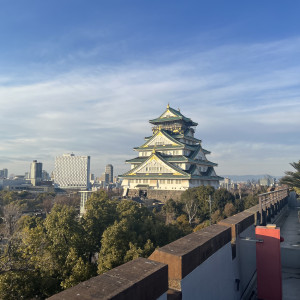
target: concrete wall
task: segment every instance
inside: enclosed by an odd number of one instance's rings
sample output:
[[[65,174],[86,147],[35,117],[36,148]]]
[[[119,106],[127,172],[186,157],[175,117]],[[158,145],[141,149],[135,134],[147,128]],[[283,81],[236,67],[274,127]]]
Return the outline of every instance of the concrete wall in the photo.
[[[154,190],[148,189],[147,192],[147,198],[150,199],[155,199],[160,201],[165,202],[171,198],[174,200],[180,200],[181,194],[184,192],[182,191],[165,190],[167,191],[161,190]],[[137,189],[130,189],[128,193],[128,196],[131,197],[138,197],[139,195],[139,190]]]
[[[153,299],[167,300],[168,280],[167,273],[168,267],[162,263],[156,262],[143,258],[139,258],[111,270],[101,275],[92,278],[47,299],[55,300],[94,299],[113,299],[115,300],[134,299],[155,300]]]
[[[181,284],[182,300],[189,299],[204,299],[208,300],[223,299],[239,299],[239,295],[235,288],[234,266],[231,257],[231,244],[229,242],[210,257],[184,278],[182,280]]]
[[[240,281],[240,294],[242,295],[246,289],[249,283],[256,271],[256,243],[254,242],[255,238],[255,229],[254,225],[252,225],[244,231],[236,241],[237,256],[236,257],[236,264],[238,268],[238,272]],[[243,239],[244,238],[249,238],[254,241]]]

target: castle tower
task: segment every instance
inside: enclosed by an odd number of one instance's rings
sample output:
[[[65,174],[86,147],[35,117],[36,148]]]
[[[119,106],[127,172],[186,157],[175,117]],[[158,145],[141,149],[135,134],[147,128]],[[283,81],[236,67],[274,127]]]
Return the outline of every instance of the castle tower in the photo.
[[[224,179],[216,175],[214,168],[217,164],[207,160],[206,155],[210,154],[210,152],[202,148],[201,140],[194,138],[195,128],[198,124],[194,122],[189,118],[182,115],[180,111],[172,108],[168,105],[161,117],[148,121],[153,125],[152,129],[153,135],[145,138],[146,142],[139,147],[134,148],[138,153],[138,157],[125,161],[131,165],[131,170],[121,176],[123,179],[122,185],[124,189],[124,195],[135,196],[145,196],[163,201],[171,198],[178,199],[183,191],[189,188],[204,185],[208,185],[219,188],[219,180]]]

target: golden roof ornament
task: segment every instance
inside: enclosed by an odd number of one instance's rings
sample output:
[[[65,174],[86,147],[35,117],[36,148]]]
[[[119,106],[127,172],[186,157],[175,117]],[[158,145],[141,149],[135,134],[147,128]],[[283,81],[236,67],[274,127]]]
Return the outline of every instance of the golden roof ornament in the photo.
[[[167,109],[171,108],[170,107],[169,103],[168,102]]]

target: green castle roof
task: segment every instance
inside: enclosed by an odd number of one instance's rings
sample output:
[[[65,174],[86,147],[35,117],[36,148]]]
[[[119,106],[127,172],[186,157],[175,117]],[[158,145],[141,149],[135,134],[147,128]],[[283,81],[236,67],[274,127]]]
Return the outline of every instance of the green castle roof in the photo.
[[[172,108],[168,105],[166,109],[162,115],[158,118],[150,120],[149,122],[152,124],[157,125],[160,123],[170,122],[175,121],[182,121],[186,123],[187,123],[188,126],[196,126],[199,124],[195,122],[194,122],[189,118],[188,118],[181,114],[181,112]],[[176,116],[166,117],[161,117],[168,111],[175,115]]]
[[[171,168],[176,172],[181,174],[182,175],[177,175],[174,177],[179,178],[183,176],[184,178],[188,178],[190,175],[189,173],[174,165],[169,162],[162,157],[159,153],[155,152],[150,156],[143,162],[141,164],[145,163],[149,160],[154,156],[155,156],[160,160]],[[135,172],[141,165],[139,163],[139,165],[135,167],[136,168],[130,170],[121,176],[121,177],[126,178],[130,177],[141,176],[140,174],[138,175],[133,175]],[[155,174],[161,174],[159,173],[150,173],[149,175],[145,175],[148,177]],[[166,175],[172,175],[171,173],[169,174],[169,173]]]
[[[165,161],[173,163],[174,162],[184,162],[195,163],[204,165],[209,166],[217,166],[217,164],[210,161],[200,160],[192,160],[194,159],[181,155],[177,155],[179,156],[171,156],[167,157],[163,156],[163,157]],[[142,163],[148,159],[148,157],[138,157],[128,160],[124,161],[127,163]]]

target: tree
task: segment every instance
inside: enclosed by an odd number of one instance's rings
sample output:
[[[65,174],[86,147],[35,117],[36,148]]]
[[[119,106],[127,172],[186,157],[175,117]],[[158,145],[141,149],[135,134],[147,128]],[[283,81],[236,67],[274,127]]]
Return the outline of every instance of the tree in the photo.
[[[61,205],[55,204],[51,212],[47,217],[44,223],[50,250],[58,264],[64,264],[71,248],[77,249],[80,256],[86,253],[85,233],[81,225],[76,221],[77,214],[76,209],[73,207],[65,205]]]
[[[206,227],[210,226],[210,222],[207,220],[203,222],[196,226],[193,230],[193,232],[196,232]]]
[[[300,161],[299,159],[298,163],[294,162],[289,164],[296,170],[296,172],[288,171],[285,172],[286,176],[282,177],[280,181],[282,184],[286,184],[291,187],[298,189],[300,189]]]
[[[197,189],[193,188],[187,190],[182,194],[182,198],[184,203],[184,210],[187,214],[188,218],[188,221],[191,226],[192,222],[197,214],[199,206],[199,200],[197,197]]]
[[[127,200],[123,200],[117,204],[116,213],[117,211],[117,220],[103,232],[98,260],[98,273],[101,274],[123,263],[140,256],[147,257],[154,251],[156,247],[164,245],[182,236],[184,232],[173,225],[167,226],[145,207],[133,201]]]
[[[79,207],[80,205],[80,196],[77,194],[67,194],[69,195],[63,194],[65,195],[57,195],[54,200],[54,203],[61,205],[66,205],[75,207]]]
[[[19,219],[21,216],[21,211],[19,206],[13,203],[7,204],[9,205],[4,206],[3,211],[4,219],[3,217],[4,223],[3,221],[5,230],[4,235],[7,237],[11,237],[14,233],[16,229],[17,223]]]
[[[89,262],[87,244],[85,241],[85,233],[83,227],[77,220],[77,213],[74,207],[58,205],[56,204],[48,215],[44,221],[38,218],[34,219],[29,217],[22,219],[20,227],[21,229],[19,233],[21,241],[15,253],[20,255],[21,259],[15,258],[13,271],[24,272],[35,278],[35,288],[32,287],[30,298],[37,296],[44,298],[52,295],[83,280],[85,280],[96,274],[95,269]],[[12,272],[7,273],[12,275]]]
[[[211,217],[212,221],[213,224],[223,219],[221,211],[219,209],[217,210],[213,213]]]
[[[65,271],[64,276],[65,279],[60,284],[63,289],[66,289],[71,287],[77,284],[82,281],[89,279],[91,276],[95,274],[95,271],[92,265],[86,262],[81,258],[83,257],[78,256],[76,249],[72,248],[71,248],[66,259],[64,271]]]
[[[239,199],[235,199],[234,205],[237,212],[242,212],[244,209],[244,204],[243,200],[238,198]]]
[[[105,191],[101,191],[96,193],[93,193],[86,203],[86,212],[82,218],[81,223],[85,231],[90,251],[90,257],[91,259],[93,254],[100,251],[102,235],[106,228],[113,224],[117,218],[116,207],[116,203],[109,199]]]
[[[235,198],[234,199],[234,195],[225,189],[223,188],[215,191],[213,198],[213,209],[214,211],[218,210],[222,213],[227,203],[233,203]]]
[[[253,206],[257,205],[259,200],[257,195],[252,195],[251,194],[247,195],[244,199],[243,197],[244,203],[244,209],[247,209]]]
[[[34,272],[22,271],[20,272],[10,272],[0,275],[0,299],[12,300],[19,299],[31,299],[33,295],[39,295],[39,287],[38,285],[39,279]]]
[[[184,202],[174,201],[173,199],[169,199],[165,204],[163,207],[163,212],[165,212],[166,216],[166,224],[172,223],[175,219],[183,213]]]
[[[198,217],[200,222],[202,222],[209,219],[210,218],[209,201],[208,203],[209,197],[209,196],[213,196],[214,192],[215,194],[215,189],[211,186],[200,186],[196,188],[197,193],[197,197],[199,201],[199,208],[197,217]]]
[[[176,225],[179,229],[180,230],[185,234],[183,235],[186,235],[192,232],[192,227],[191,227],[189,222],[188,221],[187,216],[184,214],[180,215],[176,220],[176,224],[175,222]]]
[[[101,241],[101,249],[99,253],[98,266],[98,273],[101,274],[123,263],[124,263],[124,258],[128,250],[130,250],[130,242],[134,244],[136,243],[136,233],[131,230],[127,220],[125,219],[118,222],[116,221],[113,225],[109,227],[104,231],[102,240]]]
[[[227,203],[225,206],[224,211],[224,215],[227,217],[229,217],[235,214],[236,210],[235,205],[234,207],[233,203]]]

